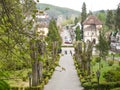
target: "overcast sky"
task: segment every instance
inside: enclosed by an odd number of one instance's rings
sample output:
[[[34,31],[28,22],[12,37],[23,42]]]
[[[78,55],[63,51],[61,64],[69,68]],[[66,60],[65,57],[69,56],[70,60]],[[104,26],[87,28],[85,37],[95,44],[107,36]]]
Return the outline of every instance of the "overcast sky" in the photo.
[[[117,7],[120,2],[120,0],[39,0],[41,4],[42,3],[43,3],[55,5],[57,6],[70,8],[76,10],[81,11],[81,8],[84,1],[86,4],[87,11],[92,10],[90,11],[104,10],[113,9],[117,9]]]

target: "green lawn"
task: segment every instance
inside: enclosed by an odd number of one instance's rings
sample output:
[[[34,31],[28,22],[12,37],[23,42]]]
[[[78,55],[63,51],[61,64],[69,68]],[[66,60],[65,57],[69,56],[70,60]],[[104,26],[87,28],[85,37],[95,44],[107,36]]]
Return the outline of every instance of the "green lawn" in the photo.
[[[119,62],[118,61],[114,61],[114,64],[111,66],[110,67],[107,60],[101,60],[100,65],[101,66],[100,71],[100,82],[105,80],[103,77],[104,72],[106,72],[119,66]],[[96,75],[96,71],[99,70],[99,63],[94,63],[96,64],[90,66],[92,66],[92,73],[93,71]]]

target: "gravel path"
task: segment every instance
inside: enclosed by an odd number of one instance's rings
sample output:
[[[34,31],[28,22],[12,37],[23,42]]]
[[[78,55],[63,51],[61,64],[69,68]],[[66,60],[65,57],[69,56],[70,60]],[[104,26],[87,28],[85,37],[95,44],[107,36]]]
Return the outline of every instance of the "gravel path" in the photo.
[[[65,52],[67,49],[67,54],[65,54],[62,56],[61,57],[59,63],[60,67],[56,67],[56,68],[55,72],[54,72],[52,77],[49,81],[47,85],[45,85],[44,90],[83,90],[83,87],[82,89],[81,84],[77,75],[77,73],[75,69],[74,63],[72,57],[70,53],[70,49],[73,53],[73,48],[62,48],[62,53],[66,53]]]

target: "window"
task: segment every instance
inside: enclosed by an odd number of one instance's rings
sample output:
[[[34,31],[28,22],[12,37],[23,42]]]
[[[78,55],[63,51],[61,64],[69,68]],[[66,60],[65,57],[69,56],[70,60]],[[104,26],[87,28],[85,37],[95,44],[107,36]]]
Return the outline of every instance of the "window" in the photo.
[[[92,37],[94,34],[94,32],[92,32]]]

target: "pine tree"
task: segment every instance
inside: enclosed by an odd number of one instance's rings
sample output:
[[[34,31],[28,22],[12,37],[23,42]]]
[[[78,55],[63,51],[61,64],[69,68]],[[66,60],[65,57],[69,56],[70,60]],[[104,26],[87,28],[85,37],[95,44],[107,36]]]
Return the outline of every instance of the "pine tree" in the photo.
[[[120,30],[120,2],[116,11],[115,22],[116,29]]]
[[[99,42],[96,46],[97,49],[99,50],[100,54],[99,53],[100,57],[105,58],[103,57],[107,56],[109,48],[109,44],[104,33],[105,32],[100,32],[99,38]]]
[[[108,10],[107,12],[106,21],[106,25],[107,25],[109,29],[113,29],[114,25],[114,15],[112,10]]]
[[[59,30],[58,32],[58,27],[57,27],[55,19],[51,19],[50,24],[49,22],[49,26],[48,29],[49,27],[48,39],[51,41],[59,41],[60,39]]]
[[[80,27],[78,25],[75,32],[76,34],[76,41],[81,40],[81,36]]]
[[[101,20],[105,25],[106,18],[106,14],[104,10],[101,10],[97,15],[98,19]]]
[[[79,22],[77,17],[75,17],[74,23],[75,25]]]
[[[86,6],[85,1],[82,6],[81,19],[81,40],[83,37],[83,24],[82,24],[86,18],[87,17]]]
[[[81,19],[81,25],[86,18],[87,17],[86,6],[85,1],[82,6]]]

